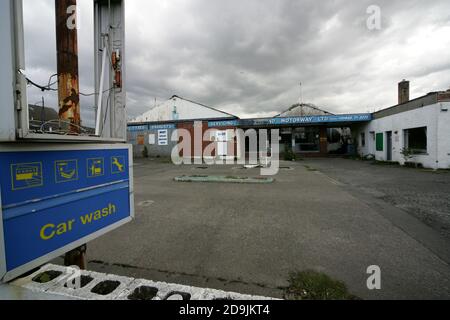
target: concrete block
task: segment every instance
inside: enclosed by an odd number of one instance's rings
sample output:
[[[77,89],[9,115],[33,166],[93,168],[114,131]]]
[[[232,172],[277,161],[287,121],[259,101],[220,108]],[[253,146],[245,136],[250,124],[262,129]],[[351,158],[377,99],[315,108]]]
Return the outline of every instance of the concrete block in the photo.
[[[114,300],[132,283],[134,279],[126,277],[98,273],[96,272],[82,272],[82,276],[89,277],[93,279],[89,284],[79,289],[74,289],[65,287],[64,284],[57,287],[53,287],[48,293],[61,294],[65,296],[72,296],[80,299],[89,300]]]
[[[218,290],[201,288],[175,284],[145,280],[87,271],[81,271],[82,283],[83,287],[75,289],[65,286],[73,274],[73,269],[49,264],[44,266],[29,276],[18,279],[11,283],[11,285],[39,293],[79,300],[216,300],[270,300],[270,298],[246,295]],[[44,272],[50,272],[54,278],[45,283],[39,283],[32,280]]]
[[[58,285],[62,281],[67,277],[67,269],[64,267],[49,264],[42,267],[38,270],[31,274],[25,277],[16,279],[16,280],[10,283],[10,285],[16,286],[36,292],[46,292],[51,288]],[[44,283],[40,283],[32,280],[46,272],[56,272],[61,274],[50,281]]]
[[[136,293],[136,290],[143,289],[137,292],[138,294],[134,296],[136,300],[162,300],[158,295],[158,294],[162,287],[159,283],[147,280],[136,279],[124,290],[123,290],[117,298],[117,300],[130,300],[130,296]],[[150,288],[154,288],[156,292],[151,292]],[[153,299],[150,297],[154,295]]]

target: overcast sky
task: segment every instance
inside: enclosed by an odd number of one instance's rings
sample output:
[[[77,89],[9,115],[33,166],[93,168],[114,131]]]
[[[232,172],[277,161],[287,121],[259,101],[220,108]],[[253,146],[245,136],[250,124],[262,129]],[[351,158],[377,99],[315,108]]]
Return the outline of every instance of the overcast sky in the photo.
[[[333,113],[354,113],[372,111],[397,104],[397,83],[403,79],[411,80],[411,98],[433,91],[445,90],[450,87],[450,0],[365,1],[267,0],[126,0],[126,33],[128,114],[131,118],[153,107],[155,98],[160,103],[175,94],[243,117],[270,116],[280,112],[300,100],[300,82],[303,83],[303,101],[313,103]],[[56,72],[54,9],[54,0],[24,0],[25,7],[27,75],[38,82],[46,83],[49,76]],[[82,15],[82,27],[79,36],[81,90],[87,94],[93,91],[93,55],[92,0],[78,0]],[[368,30],[367,25],[367,9],[372,4],[381,8],[381,30]],[[82,106],[84,125],[93,125],[93,99],[82,98]],[[31,104],[39,100],[42,94],[32,88],[29,92]],[[56,104],[55,93],[47,93],[46,104]]]

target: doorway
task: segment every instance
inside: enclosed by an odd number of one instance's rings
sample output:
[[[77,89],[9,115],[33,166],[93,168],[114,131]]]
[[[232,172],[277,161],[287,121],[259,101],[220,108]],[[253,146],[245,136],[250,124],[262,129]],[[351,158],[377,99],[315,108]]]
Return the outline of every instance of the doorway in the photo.
[[[386,133],[387,139],[387,161],[392,161],[392,146],[393,148],[392,139],[392,131],[390,131]]]
[[[227,157],[228,155],[228,132],[226,131],[218,131],[216,132],[217,150],[217,156],[222,157]]]

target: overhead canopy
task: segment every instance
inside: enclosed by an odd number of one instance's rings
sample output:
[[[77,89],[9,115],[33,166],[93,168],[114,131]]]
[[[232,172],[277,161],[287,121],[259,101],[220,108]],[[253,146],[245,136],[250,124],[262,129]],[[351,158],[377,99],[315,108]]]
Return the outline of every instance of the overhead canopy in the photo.
[[[343,125],[348,125],[353,123],[368,122],[372,120],[373,116],[369,113],[365,114],[358,114],[336,115],[305,116],[301,117],[282,117],[258,119],[248,119],[229,121],[212,121],[208,123],[208,127],[228,127],[232,126],[243,127],[247,127],[288,126],[315,125],[328,125],[332,124]]]

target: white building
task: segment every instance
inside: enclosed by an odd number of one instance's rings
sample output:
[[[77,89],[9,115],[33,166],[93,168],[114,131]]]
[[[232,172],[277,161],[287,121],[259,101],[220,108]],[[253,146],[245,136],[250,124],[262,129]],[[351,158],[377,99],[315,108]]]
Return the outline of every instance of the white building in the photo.
[[[236,119],[236,116],[227,113],[177,96],[173,96],[171,99],[159,105],[129,122],[132,123],[159,122],[176,121],[193,120],[216,119]]]
[[[170,157],[173,149],[177,146],[177,142],[172,140],[171,137],[176,129],[181,129],[190,130],[194,136],[194,122],[206,123],[209,121],[236,121],[238,117],[202,104],[191,101],[174,95],[172,98],[134,119],[128,123],[128,142],[134,145],[134,156],[141,156],[146,152],[149,156],[162,157]]]
[[[399,105],[374,113],[372,121],[353,128],[355,137],[358,141],[358,151],[361,156],[373,156],[376,160],[397,162],[403,165],[412,164],[434,169],[450,169],[450,90],[443,92],[434,92],[413,100],[409,101],[409,82],[403,81],[399,86]]]

